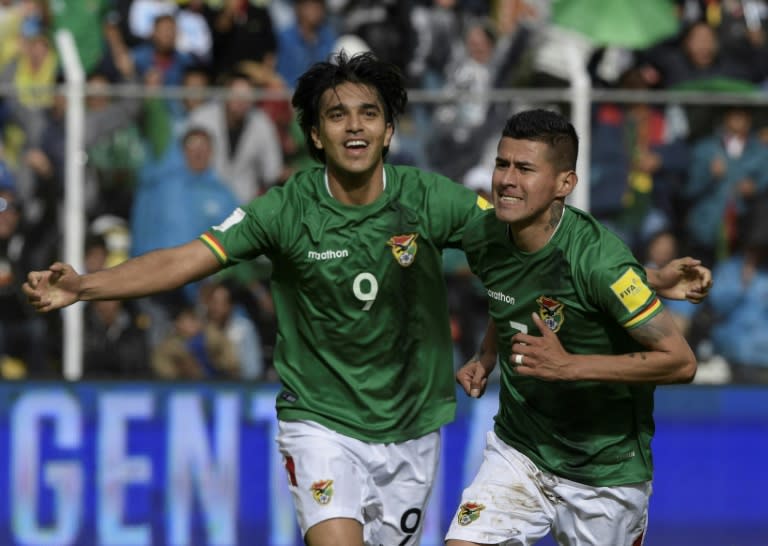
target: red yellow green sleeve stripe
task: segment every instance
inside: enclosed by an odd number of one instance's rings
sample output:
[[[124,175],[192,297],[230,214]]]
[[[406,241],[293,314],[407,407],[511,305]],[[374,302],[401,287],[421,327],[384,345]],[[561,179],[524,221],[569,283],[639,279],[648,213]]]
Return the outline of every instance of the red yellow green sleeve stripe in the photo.
[[[644,322],[654,316],[663,309],[663,305],[658,297],[655,296],[643,309],[632,318],[624,324],[624,328],[631,328]]]
[[[228,261],[228,257],[225,250],[221,244],[210,232],[205,232],[207,233],[202,234],[199,238],[214,254],[220,263],[224,266]]]

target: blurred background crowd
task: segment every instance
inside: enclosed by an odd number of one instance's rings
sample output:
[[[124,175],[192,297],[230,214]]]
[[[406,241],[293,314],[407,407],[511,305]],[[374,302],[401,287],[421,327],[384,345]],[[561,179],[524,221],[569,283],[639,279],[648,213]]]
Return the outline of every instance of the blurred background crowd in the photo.
[[[400,66],[407,79],[411,100],[407,115],[400,120],[388,161],[417,166],[444,174],[480,193],[489,191],[496,142],[504,120],[514,111],[538,105],[569,112],[567,99],[542,100],[548,92],[570,88],[572,75],[563,51],[583,62],[596,97],[591,103],[588,186],[590,211],[622,237],[644,263],[660,267],[676,256],[693,255],[713,269],[715,284],[706,303],[667,302],[701,361],[697,382],[768,382],[768,199],[768,1],[757,0],[201,0],[0,0],[0,378],[61,378],[62,328],[60,314],[36,315],[19,290],[27,272],[60,259],[67,225],[62,209],[67,157],[65,78],[55,36],[64,28],[72,33],[87,80],[84,121],[85,214],[87,221],[84,268],[90,271],[116,264],[129,256],[188,241],[225,218],[233,208],[286,181],[294,171],[312,165],[290,105],[290,92],[298,77],[312,62],[326,60],[334,50],[369,51]],[[270,358],[276,330],[269,282],[270,262],[255,260],[173,293],[129,302],[95,302],[85,305],[84,379],[224,379],[275,380]],[[468,271],[461,252],[446,252],[445,261],[457,365],[473,354],[486,324],[484,292]],[[671,100],[670,91],[685,94],[705,100]]]

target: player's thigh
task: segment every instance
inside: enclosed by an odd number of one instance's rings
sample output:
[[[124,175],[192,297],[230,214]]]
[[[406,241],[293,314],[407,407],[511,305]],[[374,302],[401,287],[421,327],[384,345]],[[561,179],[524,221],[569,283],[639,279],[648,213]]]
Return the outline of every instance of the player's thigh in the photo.
[[[552,501],[545,496],[540,481],[541,473],[529,459],[501,441],[493,432],[489,432],[481,466],[474,480],[463,492],[460,505],[450,526],[446,538],[448,545],[454,541],[465,541],[477,544],[502,544],[513,546],[532,545],[548,533],[554,516]]]
[[[643,542],[648,520],[648,507],[651,490],[651,482],[646,482],[624,486],[602,487],[594,487],[561,479],[553,489],[562,501],[556,505],[556,516],[552,532],[560,546],[602,546],[608,544],[618,546],[640,546]]]
[[[324,520],[316,524],[309,528],[305,535],[305,544],[308,546],[364,546],[363,537],[363,526],[356,520],[348,518],[334,518]]]
[[[366,538],[371,544],[398,545],[418,545],[423,529],[423,520],[426,506],[432,489],[440,455],[440,432],[434,432],[419,438],[400,443],[375,446],[378,455],[372,461],[371,472],[373,477],[375,498],[371,498],[366,505],[366,510],[371,521],[370,533],[366,533]]]
[[[358,442],[311,421],[279,421],[278,426],[277,443],[284,462],[300,528],[303,536],[313,527],[323,522],[340,518],[354,521],[359,525],[350,527],[358,530],[360,544],[362,540],[363,511],[363,500],[369,496],[370,481],[354,450]],[[341,521],[342,532],[351,528]],[[327,526],[330,531],[336,529],[337,524]]]

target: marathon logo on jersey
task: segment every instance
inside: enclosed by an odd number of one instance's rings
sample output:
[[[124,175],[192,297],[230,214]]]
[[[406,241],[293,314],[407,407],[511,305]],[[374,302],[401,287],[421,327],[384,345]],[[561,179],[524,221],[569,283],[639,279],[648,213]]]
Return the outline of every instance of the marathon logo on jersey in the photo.
[[[541,296],[536,300],[540,307],[538,313],[540,317],[552,332],[558,332],[560,329],[565,319],[564,312],[564,304],[550,297],[545,296]]]
[[[396,260],[401,266],[406,267],[410,266],[413,262],[418,249],[416,242],[418,234],[408,234],[404,235],[399,235],[391,237],[387,244],[391,247],[392,253]]]
[[[643,281],[635,270],[631,267],[616,281],[610,285],[611,289],[627,310],[631,313],[636,311],[642,307],[651,298],[652,294],[650,289]]]
[[[320,252],[312,250],[308,251],[307,258],[314,261],[324,261],[344,258],[349,257],[349,251],[346,249],[340,249],[336,250],[325,250]]]
[[[458,524],[462,526],[467,526],[478,519],[481,511],[485,509],[485,505],[474,502],[466,502],[460,506],[457,519]]]
[[[321,505],[326,505],[331,501],[333,494],[333,480],[321,480],[313,483],[310,487],[314,500]]]

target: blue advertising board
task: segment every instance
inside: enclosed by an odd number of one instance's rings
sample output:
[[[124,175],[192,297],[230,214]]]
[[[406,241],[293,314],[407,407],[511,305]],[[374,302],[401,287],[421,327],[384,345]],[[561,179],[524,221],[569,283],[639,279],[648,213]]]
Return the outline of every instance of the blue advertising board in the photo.
[[[285,472],[274,442],[276,423],[274,415],[275,385],[177,383],[8,383],[0,385],[0,530],[0,544],[26,546],[258,545],[263,546],[290,546],[302,544],[296,528]],[[657,392],[657,435],[654,443],[656,474],[648,544],[680,544],[695,536],[699,545],[732,544],[768,544],[768,469],[768,389],[684,386],[660,388]],[[440,545],[461,493],[479,465],[486,434],[496,407],[496,392],[492,390],[480,401],[461,396],[456,421],[443,429],[443,449],[437,481],[424,522],[423,546]]]

